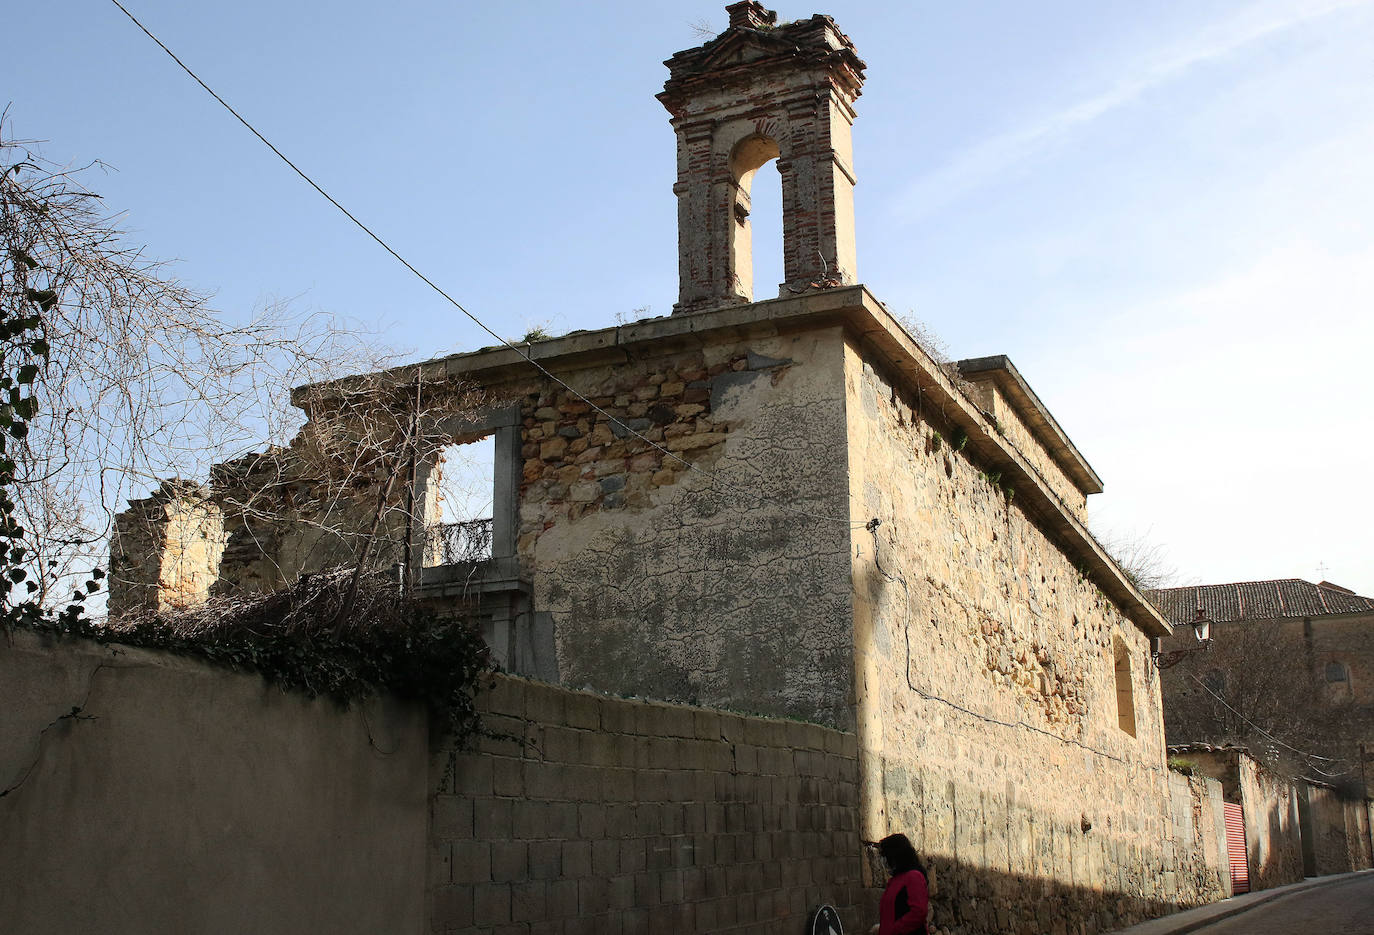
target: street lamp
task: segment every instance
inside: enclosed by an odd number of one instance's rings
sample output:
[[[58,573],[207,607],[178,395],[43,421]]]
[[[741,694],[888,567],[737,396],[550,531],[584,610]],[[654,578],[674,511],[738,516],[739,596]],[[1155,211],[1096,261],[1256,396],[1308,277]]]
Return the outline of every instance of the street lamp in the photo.
[[[1161,670],[1175,665],[1191,653],[1209,649],[1212,641],[1210,631],[1211,622],[1200,606],[1196,611],[1195,617],[1190,625],[1198,645],[1186,648],[1164,652],[1162,638],[1155,638],[1152,654],[1152,658],[1157,668]]]

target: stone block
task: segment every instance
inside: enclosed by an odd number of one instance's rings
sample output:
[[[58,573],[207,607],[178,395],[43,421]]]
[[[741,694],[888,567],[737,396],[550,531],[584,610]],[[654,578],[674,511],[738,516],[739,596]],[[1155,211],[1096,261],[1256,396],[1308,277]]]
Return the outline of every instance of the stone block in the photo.
[[[578,914],[578,884],[576,880],[557,880],[547,884],[545,892],[545,918],[553,922],[564,919],[575,918]]]
[[[547,884],[543,880],[511,885],[511,922],[542,922],[548,917],[547,908]]]
[[[618,870],[620,874],[629,874],[642,872],[646,869],[647,859],[647,849],[645,840],[641,836],[620,841],[620,855],[618,863]]]
[[[483,801],[482,808],[474,808],[474,834],[476,838],[490,841],[511,839],[515,826],[513,808],[513,800],[489,799]]]
[[[606,806],[598,803],[578,804],[578,836],[587,842],[604,837],[607,829]]]
[[[456,767],[453,777],[453,787],[455,794],[466,797],[491,796],[493,791],[491,758],[486,756],[461,756],[457,758]]]
[[[472,886],[473,910],[473,924],[480,926],[490,926],[511,922],[511,884],[486,883]]]
[[[528,843],[521,841],[507,841],[491,841],[491,872],[493,881],[508,883],[522,882],[529,879],[529,862]]]
[[[645,907],[657,905],[660,901],[659,880],[660,875],[655,872],[645,872],[634,875],[634,898],[636,907]]]
[[[603,878],[613,875],[619,871],[621,841],[614,839],[591,841],[592,871],[595,876]]]
[[[473,820],[473,798],[459,795],[436,795],[431,799],[432,817],[432,833],[441,837],[453,836],[464,837],[471,837],[474,829]]]
[[[488,841],[453,841],[452,849],[451,879],[456,883],[485,883],[493,880],[492,853],[492,846]]]
[[[601,712],[604,702],[602,698],[585,692],[574,692],[567,695],[565,699],[566,713],[566,723],[570,727],[593,731],[601,729]]]
[[[525,793],[523,774],[523,760],[507,757],[491,757],[493,788],[495,795],[505,797],[523,797]]]
[[[536,840],[528,843],[528,853],[529,875],[532,880],[544,880],[555,879],[563,875],[562,860],[565,842],[557,840]]]

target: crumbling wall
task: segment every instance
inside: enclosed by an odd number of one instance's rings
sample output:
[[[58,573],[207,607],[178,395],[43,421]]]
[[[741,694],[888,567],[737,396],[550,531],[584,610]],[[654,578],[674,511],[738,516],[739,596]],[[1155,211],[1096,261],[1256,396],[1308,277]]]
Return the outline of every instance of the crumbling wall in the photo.
[[[226,544],[222,511],[205,486],[178,480],[163,481],[150,497],[130,502],[129,509],[117,515],[111,545],[108,612],[115,615],[140,610],[156,612],[193,605],[205,601],[218,577],[220,563]]]
[[[525,399],[518,555],[533,578],[538,609],[554,614],[561,681],[567,684],[805,719],[842,727],[852,723],[847,519],[840,328],[836,326],[794,334],[741,338],[717,334],[713,343],[660,341],[615,364],[588,367],[559,374],[614,419],[704,470],[691,471],[556,386],[535,383]]]
[[[1091,932],[1220,896],[1223,886],[1215,859],[1193,859],[1193,843],[1174,840],[1158,686],[1147,639],[1021,508],[1013,492],[957,448],[940,411],[872,367],[857,347],[846,355],[850,493],[856,519],[875,517],[880,525],[854,534],[854,627],[866,838],[902,830],[931,858],[937,929],[972,933],[1081,927]],[[1024,898],[1039,888],[1041,900]]]
[[[1309,782],[1306,789],[1313,821],[1313,848],[1317,876],[1370,868],[1368,809],[1363,801],[1345,797],[1337,790],[1331,787]]]
[[[860,887],[860,843],[857,828],[857,765],[854,735],[794,721],[751,718],[716,711],[612,698],[499,676],[492,691],[480,697],[488,728],[512,739],[484,738],[475,750],[440,750],[432,760],[432,820],[430,840],[430,932],[481,935],[494,932],[648,932],[791,935],[802,930],[810,910],[823,903],[839,908],[846,931],[865,931],[876,919],[877,896]]]

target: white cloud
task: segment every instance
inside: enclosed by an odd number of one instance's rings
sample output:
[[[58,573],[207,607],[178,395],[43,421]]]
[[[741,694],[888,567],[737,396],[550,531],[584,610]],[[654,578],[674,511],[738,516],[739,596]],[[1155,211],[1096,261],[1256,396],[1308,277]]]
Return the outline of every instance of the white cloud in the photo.
[[[1243,270],[1104,320],[1088,343],[1113,350],[1054,391],[1070,401],[1071,419],[1095,427],[1087,454],[1104,476],[1107,490],[1093,510],[1110,529],[1151,529],[1187,578],[1215,581],[1315,576],[1318,561],[1328,564],[1327,577],[1367,594],[1374,593],[1374,556],[1366,544],[1374,508],[1362,482],[1374,457],[1368,352],[1374,345],[1374,244],[1340,252],[1302,241],[1279,248]]]
[[[1114,80],[1106,90],[1089,94],[1064,107],[1020,127],[1003,132],[961,152],[943,166],[917,180],[897,202],[896,213],[909,221],[930,213],[1006,174],[1012,167],[1082,127],[1133,102],[1151,90],[1173,82],[1200,65],[1225,58],[1260,41],[1340,11],[1368,5],[1372,0],[1308,0],[1278,4],[1260,3],[1147,56],[1139,66]]]

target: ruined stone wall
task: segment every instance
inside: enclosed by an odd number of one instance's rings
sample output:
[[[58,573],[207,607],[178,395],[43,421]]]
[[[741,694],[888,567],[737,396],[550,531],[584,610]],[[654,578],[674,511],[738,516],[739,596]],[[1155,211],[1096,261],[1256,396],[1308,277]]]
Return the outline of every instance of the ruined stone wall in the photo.
[[[940,414],[899,389],[851,347],[846,357],[851,493],[855,521],[877,518],[877,529],[855,533],[853,573],[858,715],[864,794],[863,832],[867,838],[902,830],[931,858],[936,924],[942,932],[985,933],[1081,926],[1088,931],[1218,897],[1222,887],[1214,863],[1187,857],[1192,844],[1173,840],[1158,681],[1150,664],[1149,641],[967,454],[953,450]],[[1038,887],[1042,900],[1023,898]]]
[[[483,739],[476,750],[440,750],[433,758],[429,882],[430,932],[468,935],[626,932],[794,935],[817,904],[836,905],[847,931],[863,931],[876,920],[876,899],[859,885],[860,843],[857,828],[857,761],[854,735],[794,721],[768,720],[686,707],[618,699],[500,676],[491,692],[480,697],[489,729],[515,739]]]
[[[226,544],[222,512],[205,486],[171,479],[161,484],[151,497],[131,502],[129,509],[117,515],[111,544],[109,613],[116,615],[138,610],[159,611],[193,605],[205,601],[218,577],[219,565]]]
[[[983,410],[993,416],[997,428],[1006,440],[1012,443],[1035,469],[1053,492],[1080,520],[1087,522],[1087,497],[1068,476],[995,384],[989,380],[966,384],[971,396]]]
[[[842,727],[850,724],[851,651],[841,345],[839,326],[786,335],[659,346],[653,355],[559,374],[606,411],[640,434],[711,473],[692,472],[554,385],[537,385],[523,395],[523,481],[520,495],[519,558],[533,577],[536,609],[553,613],[561,682],[570,685],[801,718]],[[523,391],[505,386],[491,392],[506,398]]]

